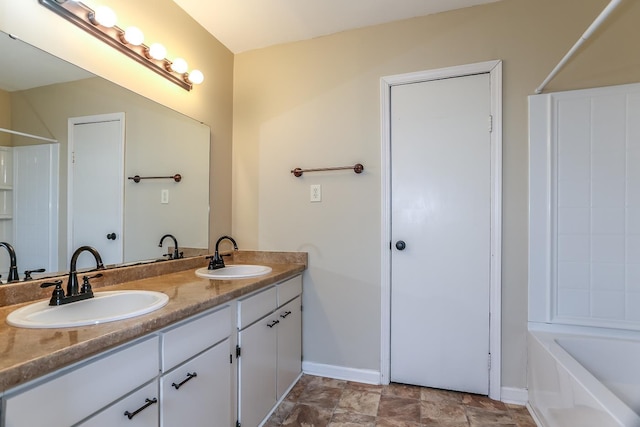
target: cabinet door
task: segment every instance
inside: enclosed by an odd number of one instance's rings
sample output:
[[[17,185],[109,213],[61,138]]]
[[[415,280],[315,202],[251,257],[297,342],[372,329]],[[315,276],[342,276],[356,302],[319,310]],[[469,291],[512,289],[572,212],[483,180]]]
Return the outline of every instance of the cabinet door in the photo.
[[[220,343],[162,376],[160,380],[161,397],[160,418],[161,427],[194,426],[231,427],[231,400],[229,391],[231,386],[230,342],[228,338]]]
[[[111,427],[120,425],[129,427],[157,427],[159,417],[158,402],[159,404],[157,380],[156,380],[112,405],[101,412],[82,423],[77,427]]]
[[[243,427],[256,427],[272,409],[276,402],[276,371],[277,363],[276,358],[277,352],[276,347],[277,339],[276,335],[278,324],[278,315],[274,313],[259,320],[239,333],[238,340],[241,350],[241,355],[239,359],[239,421]]]
[[[279,321],[277,335],[277,399],[280,399],[298,377],[301,372],[301,358],[302,340],[301,329],[302,325],[301,306],[301,298],[297,297],[277,311]]]

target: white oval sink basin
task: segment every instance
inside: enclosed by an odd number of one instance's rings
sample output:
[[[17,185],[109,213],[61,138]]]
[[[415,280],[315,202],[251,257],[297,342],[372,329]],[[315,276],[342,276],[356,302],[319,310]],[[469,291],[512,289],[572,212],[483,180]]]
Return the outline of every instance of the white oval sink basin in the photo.
[[[259,265],[228,265],[223,268],[212,270],[210,270],[206,267],[196,270],[196,276],[212,279],[225,279],[244,278],[260,276],[270,273],[273,269],[271,267]]]
[[[40,301],[15,310],[7,316],[7,323],[12,326],[27,328],[53,328],[74,327],[98,324],[131,318],[152,312],[163,307],[168,303],[169,297],[165,294],[160,292],[136,290],[127,290],[123,291],[113,291],[95,292],[93,298],[58,306],[49,306],[49,301]]]

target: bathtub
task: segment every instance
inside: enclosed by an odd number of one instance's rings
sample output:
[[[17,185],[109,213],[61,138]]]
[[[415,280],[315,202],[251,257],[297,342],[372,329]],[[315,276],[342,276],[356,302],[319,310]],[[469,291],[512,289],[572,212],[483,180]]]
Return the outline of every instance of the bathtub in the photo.
[[[530,409],[539,425],[543,427],[606,427],[613,426],[640,427],[640,332],[631,331],[609,330],[601,328],[539,324],[530,322],[528,334],[528,388]]]

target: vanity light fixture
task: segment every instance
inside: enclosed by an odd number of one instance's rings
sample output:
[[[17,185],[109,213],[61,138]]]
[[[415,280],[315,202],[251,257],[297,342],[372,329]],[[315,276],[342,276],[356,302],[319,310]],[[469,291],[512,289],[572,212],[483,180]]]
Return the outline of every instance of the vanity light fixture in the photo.
[[[165,47],[157,42],[148,46],[144,44],[144,33],[136,27],[129,27],[124,30],[116,25],[117,17],[114,11],[107,7],[103,6],[98,7],[94,10],[79,1],[71,0],[39,0],[40,4],[60,15],[117,50],[133,59],[186,90],[191,90],[194,84],[201,84],[204,78],[202,71],[196,70],[188,71],[187,62],[181,58],[177,58],[173,61],[166,58],[167,54]]]

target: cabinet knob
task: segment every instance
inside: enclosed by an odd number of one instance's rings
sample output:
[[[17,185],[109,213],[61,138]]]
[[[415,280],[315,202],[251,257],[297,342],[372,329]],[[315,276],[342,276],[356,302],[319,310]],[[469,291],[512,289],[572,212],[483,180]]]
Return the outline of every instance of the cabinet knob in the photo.
[[[398,240],[395,245],[397,250],[401,251],[405,249],[406,247],[406,243],[402,240]]]

